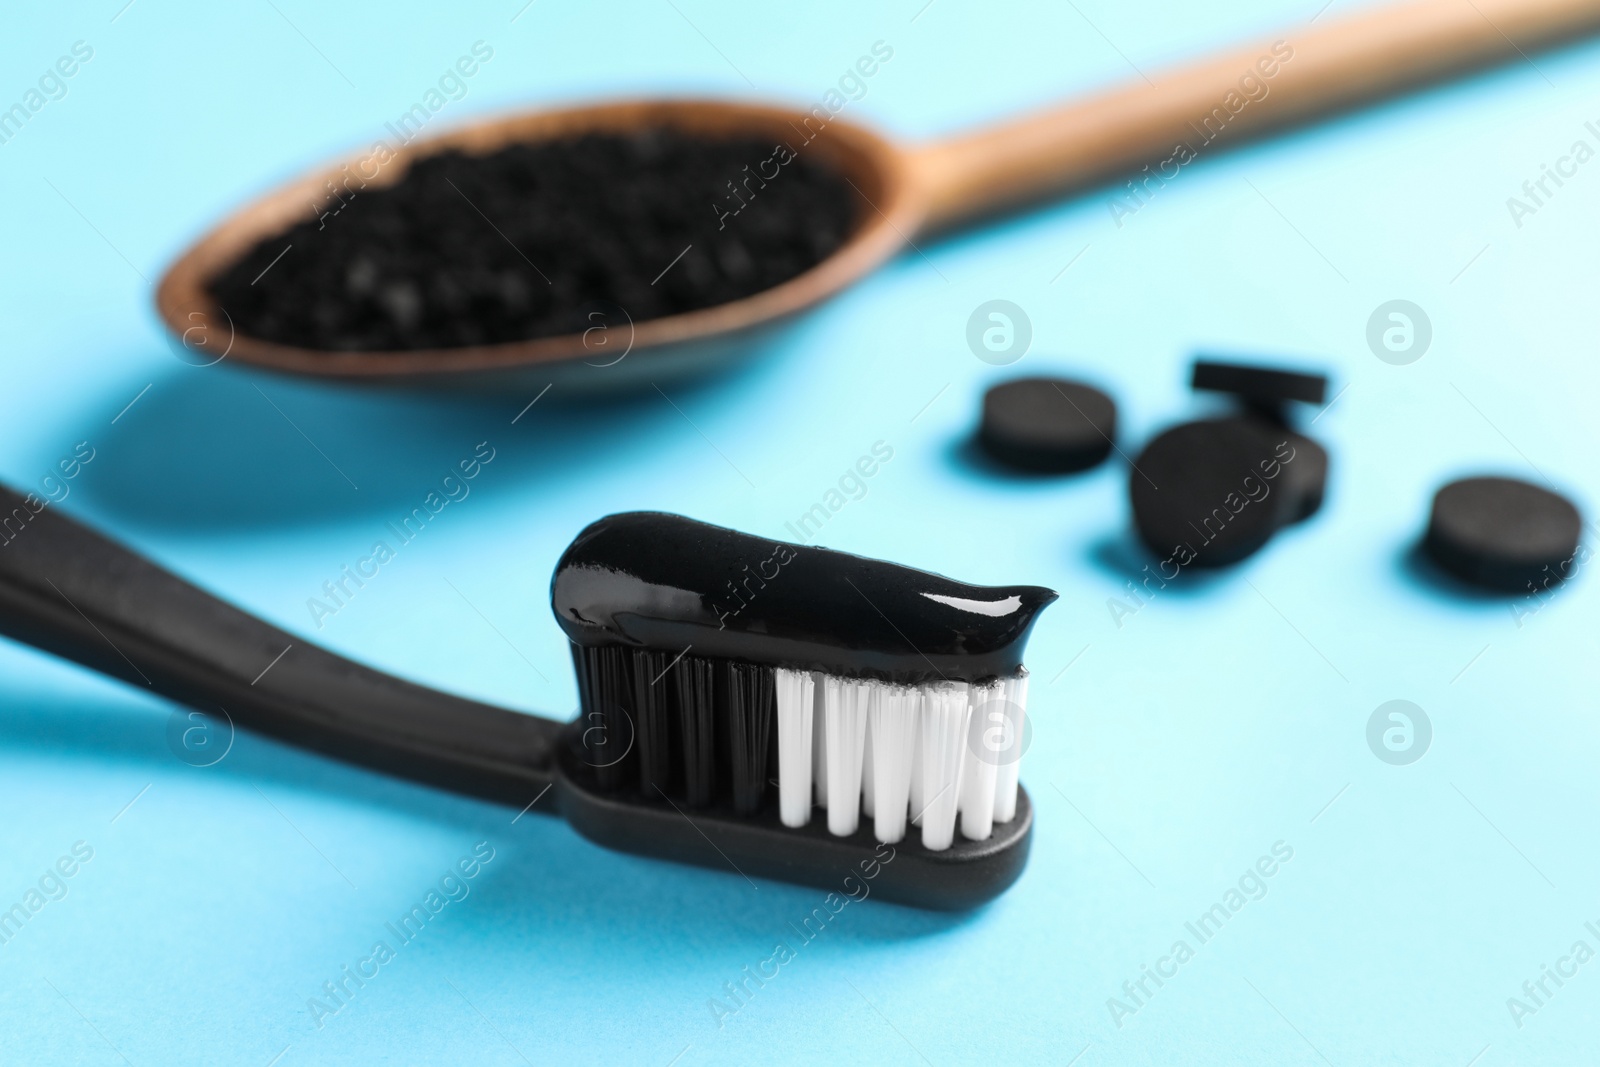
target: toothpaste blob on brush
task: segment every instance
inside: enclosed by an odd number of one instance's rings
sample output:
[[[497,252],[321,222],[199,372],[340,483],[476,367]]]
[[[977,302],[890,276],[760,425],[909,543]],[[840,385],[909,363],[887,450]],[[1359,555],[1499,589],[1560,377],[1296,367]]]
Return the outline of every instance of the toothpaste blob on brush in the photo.
[[[816,547],[777,542],[661,512],[611,515],[587,527],[562,556],[552,582],[553,611],[572,643],[582,706],[584,758],[601,789],[701,808],[728,807],[739,816],[757,816],[775,800],[783,826],[805,827],[818,805],[832,835],[855,835],[865,809],[877,840],[898,843],[917,824],[924,848],[941,852],[961,837],[980,842],[1017,813],[1017,761],[1028,685],[1022,654],[1036,616],[1057,594],[1038,586],[975,586],[899,565]]]

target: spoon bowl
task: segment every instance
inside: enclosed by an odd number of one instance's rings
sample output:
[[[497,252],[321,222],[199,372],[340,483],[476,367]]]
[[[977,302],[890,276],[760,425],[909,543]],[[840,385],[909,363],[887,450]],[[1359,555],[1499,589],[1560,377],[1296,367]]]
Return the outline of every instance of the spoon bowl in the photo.
[[[246,206],[200,239],[169,268],[159,286],[155,302],[165,325],[201,364],[225,359],[289,374],[376,383],[493,387],[523,381],[559,380],[612,386],[710,370],[752,346],[762,334],[834,294],[894,255],[919,227],[923,213],[900,150],[863,127],[789,108],[728,101],[684,99],[618,101],[558,110],[514,113],[478,121],[436,136],[349,157],[289,183]],[[752,296],[696,311],[634,322],[618,307],[584,332],[483,346],[391,351],[326,351],[276,343],[241,333],[210,292],[209,281],[264,239],[301,221],[336,188],[379,188],[397,182],[418,159],[452,150],[483,156],[513,144],[560,139],[586,133],[624,134],[664,127],[705,138],[758,137],[784,143],[850,181],[861,198],[855,230],[842,246],[811,270]]]

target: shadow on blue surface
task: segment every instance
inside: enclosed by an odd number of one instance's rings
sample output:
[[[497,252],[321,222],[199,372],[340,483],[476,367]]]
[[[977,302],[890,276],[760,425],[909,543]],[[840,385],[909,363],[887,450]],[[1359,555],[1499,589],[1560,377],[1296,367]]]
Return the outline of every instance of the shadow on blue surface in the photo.
[[[1491,590],[1468,583],[1445,571],[1430,559],[1419,540],[1407,544],[1396,556],[1396,569],[1406,580],[1407,584],[1420,591],[1435,596],[1445,596],[1458,603],[1502,606],[1532,594]]]
[[[1147,579],[1155,588],[1163,573],[1160,567],[1163,560],[1150,552],[1130,526],[1107,534],[1089,545],[1085,554],[1090,563],[1116,580],[1133,583],[1142,588]],[[1181,569],[1176,576],[1158,588],[1160,592],[1200,596],[1225,580],[1239,568],[1203,568],[1192,566]]]
[[[1068,473],[1038,472],[1020,470],[997,461],[981,447],[974,432],[963,434],[951,440],[946,449],[946,458],[950,467],[967,476],[989,482],[999,480],[1025,486],[1035,486],[1041,490],[1052,489],[1068,490],[1078,480],[1092,476],[1099,470],[1099,466],[1083,471]]]
[[[648,385],[618,394],[576,395],[557,386],[541,398],[538,387],[516,395],[391,388],[298,381],[241,368],[183,368],[160,379],[112,427],[81,490],[94,507],[128,523],[164,530],[278,529],[361,516],[393,517],[410,511],[483,441],[496,450],[496,476],[472,488],[490,493],[559,486],[681,429],[682,417]],[[674,400],[714,392],[734,385],[738,370],[669,385]]]

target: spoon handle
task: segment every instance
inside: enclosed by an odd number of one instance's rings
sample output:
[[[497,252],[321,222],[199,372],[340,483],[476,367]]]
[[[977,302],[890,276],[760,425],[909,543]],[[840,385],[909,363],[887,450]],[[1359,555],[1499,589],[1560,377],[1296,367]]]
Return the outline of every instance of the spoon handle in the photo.
[[[550,785],[555,739],[562,724],[437,692],[357,664],[247,614],[68,517],[33,493],[25,497],[0,485],[0,633],[204,712],[220,730],[221,719],[359,764],[458,791],[522,806]],[[553,796],[540,808],[554,811]]]
[[[1182,166],[1216,147],[1476,67],[1525,56],[1528,51],[1600,28],[1600,0],[1418,0],[1338,18],[1320,17],[1273,40],[1138,81],[1086,100],[910,150],[910,162],[929,199],[928,229],[937,229],[1051,195],[1131,174],[1134,191],[1143,198],[1180,173]],[[1130,196],[1127,206],[1136,211],[1141,201]]]

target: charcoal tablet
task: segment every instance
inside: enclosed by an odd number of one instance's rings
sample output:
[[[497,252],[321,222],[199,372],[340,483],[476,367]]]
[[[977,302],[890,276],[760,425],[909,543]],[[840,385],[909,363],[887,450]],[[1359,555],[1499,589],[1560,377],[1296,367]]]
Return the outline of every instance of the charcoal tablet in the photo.
[[[1291,453],[1282,433],[1252,420],[1235,418],[1192,422],[1169,429],[1154,439],[1134,461],[1130,489],[1135,524],[1142,540],[1154,553],[1179,565],[1221,566],[1240,561],[1260,549],[1303,503],[1283,480],[1283,459]]]
[[[1297,523],[1309,518],[1319,510],[1324,500],[1328,468],[1328,452],[1313,439],[1282,429],[1277,431],[1280,440],[1286,439],[1294,450],[1292,459],[1283,465],[1284,489],[1297,503],[1286,519],[1288,523]]]
[[[1562,578],[1578,547],[1582,520],[1576,507],[1564,497],[1524,481],[1500,477],[1473,477],[1449,483],[1436,492],[1423,548],[1442,569],[1470,583],[1499,591],[1526,592],[1531,584],[1542,589],[1551,578]]]
[[[1239,418],[1271,436],[1275,446],[1275,459],[1278,453],[1276,446],[1287,443],[1282,450],[1281,473],[1277,479],[1279,489],[1292,498],[1292,506],[1286,505],[1285,524],[1294,524],[1309,518],[1319,510],[1324,500],[1328,467],[1328,453],[1320,444],[1308,437],[1287,429],[1271,420],[1254,416],[1239,416]]]
[[[1200,390],[1229,393],[1251,404],[1271,406],[1290,401],[1320,404],[1324,402],[1327,384],[1326,376],[1259,366],[1200,359],[1193,364],[1191,387]]]
[[[984,395],[978,439],[984,450],[997,461],[1016,469],[1040,472],[1063,473],[1087,470],[1101,463],[1111,451],[1116,431],[1116,406],[1111,397],[1090,385],[1066,379],[1038,377],[1010,381],[991,387]]]

